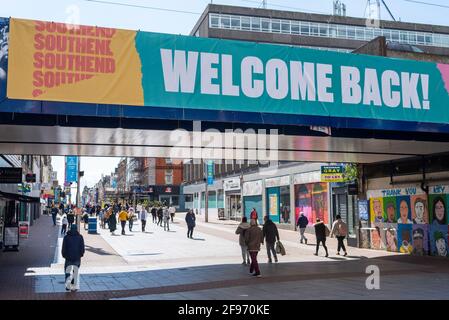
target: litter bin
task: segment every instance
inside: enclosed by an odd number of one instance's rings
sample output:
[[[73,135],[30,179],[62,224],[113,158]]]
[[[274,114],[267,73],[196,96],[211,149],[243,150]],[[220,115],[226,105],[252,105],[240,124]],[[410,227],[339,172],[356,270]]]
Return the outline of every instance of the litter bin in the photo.
[[[88,233],[91,234],[96,234],[97,232],[97,218],[95,217],[89,217],[88,220]]]

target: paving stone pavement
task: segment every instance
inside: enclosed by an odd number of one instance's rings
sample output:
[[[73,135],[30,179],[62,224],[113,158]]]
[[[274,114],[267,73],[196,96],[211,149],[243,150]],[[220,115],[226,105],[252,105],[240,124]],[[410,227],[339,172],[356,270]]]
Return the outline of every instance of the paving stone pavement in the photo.
[[[448,260],[434,257],[415,257],[394,253],[354,248],[349,248],[349,257],[335,256],[332,250],[329,258],[313,256],[314,244],[299,245],[297,232],[280,230],[281,239],[286,247],[287,255],[279,258],[279,263],[268,264],[264,246],[259,255],[263,278],[255,278],[248,275],[248,267],[240,264],[241,256],[235,231],[237,223],[232,221],[220,221],[212,219],[207,224],[198,218],[193,240],[187,238],[183,213],[178,213],[168,232],[148,221],[146,233],[141,232],[140,222],[135,224],[131,233],[127,226],[125,236],[110,234],[108,230],[99,229],[99,234],[91,235],[82,230],[86,245],[86,254],[82,261],[79,292],[66,294],[64,286],[63,263],[59,251],[57,229],[44,224],[37,224],[34,236],[40,235],[41,245],[34,247],[47,252],[45,261],[27,260],[28,255],[23,255],[22,268],[15,278],[25,289],[19,291],[14,288],[0,289],[0,298],[11,299],[25,297],[29,299],[265,299],[309,299],[320,298],[363,299],[396,298],[405,297],[413,299],[449,298],[449,275]],[[365,284],[367,276],[365,268],[370,265],[378,265],[381,272],[381,290],[367,290]],[[335,250],[336,241],[330,238],[327,245]],[[2,255],[0,263],[7,263],[2,260],[8,256]],[[20,262],[9,261],[12,266]],[[0,284],[5,280],[0,274]],[[51,235],[44,238],[46,231]]]

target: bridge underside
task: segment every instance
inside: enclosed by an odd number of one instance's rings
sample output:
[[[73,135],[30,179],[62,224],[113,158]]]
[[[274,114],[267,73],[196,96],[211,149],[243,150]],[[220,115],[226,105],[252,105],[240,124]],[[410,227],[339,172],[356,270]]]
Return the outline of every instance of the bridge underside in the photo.
[[[234,132],[236,138],[233,145],[226,145],[230,141],[223,132],[219,133],[204,132],[200,134],[191,130],[177,130],[108,128],[24,125],[0,125],[0,154],[25,154],[99,156],[167,157],[189,159],[194,158],[236,159],[243,155],[246,159],[296,161],[339,162],[372,163],[449,152],[449,142],[438,142],[397,139],[388,139],[357,137],[337,137],[320,134],[316,135],[298,134],[293,135],[281,133],[270,135],[269,129],[265,137],[266,142],[255,135]],[[247,139],[242,146],[237,143],[245,135]]]

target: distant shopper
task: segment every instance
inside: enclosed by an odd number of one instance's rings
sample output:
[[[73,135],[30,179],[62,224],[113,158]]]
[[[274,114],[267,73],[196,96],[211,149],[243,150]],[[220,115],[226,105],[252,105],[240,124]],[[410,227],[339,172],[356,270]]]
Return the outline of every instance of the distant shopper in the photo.
[[[317,218],[315,223],[314,225],[316,237],[316,251],[313,255],[318,255],[319,245],[321,242],[326,252],[326,257],[328,257],[328,250],[325,244],[326,242],[326,235],[329,231],[327,227],[320,219],[321,218]]]
[[[74,266],[79,269],[81,262],[81,257],[83,257],[85,250],[84,240],[77,230],[77,225],[73,224],[70,230],[64,238],[62,246],[62,255],[65,260],[64,268],[65,268],[66,289],[67,291],[71,290],[76,291],[79,287],[79,283],[78,279],[73,278],[71,282],[67,283],[67,281],[70,276],[69,270],[69,266]],[[74,288],[70,288],[72,284],[77,286]]]
[[[121,224],[122,229],[121,234],[124,235],[125,235],[125,231],[126,223],[128,219],[128,214],[124,206],[123,208],[119,214],[119,220]]]
[[[251,258],[250,273],[254,276],[260,277],[260,271],[257,259],[258,252],[260,251],[260,247],[263,242],[263,232],[261,228],[257,224],[256,220],[252,219],[250,221],[250,228],[245,231],[245,242],[248,248],[249,253]]]
[[[75,221],[75,215],[73,211],[74,210],[69,210],[69,212],[67,216],[68,224],[68,230],[70,230],[72,225]]]
[[[301,238],[300,239],[300,243],[303,243],[303,239],[305,242],[306,245],[307,243],[307,239],[304,235],[306,228],[309,222],[307,217],[304,214],[304,212],[300,212],[300,215],[297,222],[297,226],[299,229],[300,234]]]
[[[62,222],[61,235],[65,235],[67,231],[68,221],[67,217],[65,214],[62,219]]]
[[[141,219],[142,232],[145,232],[146,223],[148,216],[148,211],[147,211],[145,206],[142,206],[140,212],[140,221]]]
[[[264,216],[263,235],[265,240],[268,258],[268,263],[272,263],[271,253],[273,253],[274,259],[277,264],[278,260],[276,252],[274,247],[277,239],[278,242],[280,240],[279,235],[279,233],[277,227],[273,222],[274,221],[270,220],[268,216]]]
[[[130,207],[128,213],[129,229],[130,232],[132,232],[132,229],[135,216],[135,212],[133,207]]]
[[[152,207],[151,209],[152,221],[153,223],[157,223],[157,209],[156,207]]]
[[[110,208],[108,211],[107,216],[107,221],[109,229],[112,235],[115,235],[115,231],[117,227],[117,219],[116,214],[113,209],[114,208]]]
[[[165,206],[164,205],[163,212],[163,217],[164,227],[164,231],[169,231],[169,225],[170,219],[169,208]]]
[[[58,212],[59,214],[59,209],[54,205],[53,204],[51,211],[52,218],[54,226],[56,226],[56,219]]]
[[[337,251],[337,255],[340,255],[340,250],[341,248],[344,252],[344,256],[347,256],[347,252],[345,247],[344,244],[344,240],[347,235],[348,229],[346,223],[342,220],[340,215],[336,215],[336,220],[333,224],[332,229],[330,235],[331,238],[335,235],[337,239],[338,243]]]
[[[173,224],[174,220],[173,221],[175,214],[176,210],[174,206],[172,204],[169,208],[170,218],[171,216],[171,221]]]
[[[163,212],[163,208],[161,205],[159,208],[158,206],[157,215],[158,220],[157,225],[160,225],[162,227]]]
[[[257,223],[258,218],[258,214],[255,208],[253,208],[250,214],[250,219],[252,220],[256,220]]]
[[[193,239],[193,231],[195,227],[196,223],[196,218],[194,213],[192,209],[190,209],[187,213],[185,217],[185,220],[188,228],[187,237],[191,239]]]
[[[235,232],[235,234],[239,234],[239,244],[241,248],[241,251],[243,260],[242,265],[250,264],[250,259],[249,255],[248,248],[245,242],[245,232],[250,228],[250,224],[247,222],[247,218],[243,216],[241,222],[238,226]]]
[[[98,212],[98,216],[100,223],[100,228],[104,229],[104,209],[100,209]]]
[[[88,230],[88,225],[89,215],[87,211],[85,211],[83,215],[84,229],[84,230]]]

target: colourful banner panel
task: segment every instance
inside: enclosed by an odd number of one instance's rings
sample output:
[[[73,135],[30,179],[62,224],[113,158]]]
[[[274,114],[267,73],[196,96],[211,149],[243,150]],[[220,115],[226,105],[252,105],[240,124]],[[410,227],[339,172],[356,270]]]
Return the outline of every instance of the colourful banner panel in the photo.
[[[213,110],[259,112],[282,114],[359,118],[437,123],[449,123],[449,65],[427,62],[316,50],[289,46],[132,31],[95,27],[66,25],[59,23],[10,19],[10,51],[8,71],[9,79],[7,94],[9,98],[22,99],[183,108]]]
[[[10,19],[10,39],[7,96],[10,98],[36,100],[65,101],[110,104],[143,105],[143,94],[141,82],[141,63],[134,44],[136,32],[108,28],[68,25],[60,23],[15,19]]]

